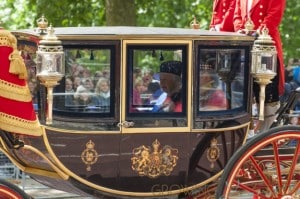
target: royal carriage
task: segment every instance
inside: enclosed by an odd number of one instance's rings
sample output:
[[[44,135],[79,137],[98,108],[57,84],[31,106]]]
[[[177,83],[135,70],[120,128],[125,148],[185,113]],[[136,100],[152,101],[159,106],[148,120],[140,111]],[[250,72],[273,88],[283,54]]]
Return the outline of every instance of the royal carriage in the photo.
[[[254,37],[234,33],[216,32],[194,29],[137,27],[77,27],[59,28],[47,27],[44,18],[37,29],[29,30],[12,31],[17,40],[17,47],[23,57],[28,73],[27,84],[33,97],[30,102],[34,115],[38,118],[30,121],[18,118],[16,123],[13,113],[22,115],[28,108],[28,102],[19,100],[18,104],[9,108],[10,114],[2,113],[1,136],[1,149],[15,165],[39,182],[51,187],[83,196],[92,196],[96,198],[268,198],[299,198],[300,128],[295,126],[276,127],[267,132],[260,133],[247,141],[248,134],[252,127],[252,86],[253,76],[261,71],[251,69],[251,63],[255,63],[265,71],[271,71],[274,60],[274,52],[267,52],[260,53],[253,49]],[[177,73],[177,82],[180,86],[180,93],[178,97],[182,107],[174,112],[170,108],[158,111],[156,107],[162,107],[168,95],[160,88],[162,72]],[[25,193],[2,182],[0,194],[13,198],[30,198]],[[164,63],[172,61],[181,62],[180,66],[168,65],[168,69],[163,68]],[[2,76],[1,83],[4,90],[8,80]],[[10,97],[2,92],[1,99]],[[106,92],[99,91],[106,86]],[[255,58],[261,61],[257,64]]]

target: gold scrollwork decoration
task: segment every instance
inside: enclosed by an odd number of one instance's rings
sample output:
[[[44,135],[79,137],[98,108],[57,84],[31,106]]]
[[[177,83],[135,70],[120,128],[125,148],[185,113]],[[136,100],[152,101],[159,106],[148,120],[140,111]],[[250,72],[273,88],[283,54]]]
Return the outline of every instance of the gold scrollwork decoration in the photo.
[[[169,176],[172,172],[174,168],[177,164],[178,156],[178,149],[175,149],[170,146],[166,145],[161,149],[160,147],[160,143],[157,139],[152,143],[152,147],[149,146],[147,147],[143,145],[137,148],[133,148],[133,157],[131,158],[133,171],[137,172],[139,176],[146,176],[150,178],[156,178],[162,175]]]
[[[90,139],[89,142],[86,143],[86,149],[82,152],[81,157],[82,161],[86,164],[87,168],[87,171],[91,171],[91,165],[95,164],[97,162],[98,158],[98,154],[96,150],[94,149],[95,145]]]
[[[214,168],[214,164],[219,157],[220,155],[220,150],[218,146],[217,145],[217,139],[215,138],[214,137],[211,141],[210,146],[207,151],[207,157],[208,159],[211,163],[210,167],[213,169]]]

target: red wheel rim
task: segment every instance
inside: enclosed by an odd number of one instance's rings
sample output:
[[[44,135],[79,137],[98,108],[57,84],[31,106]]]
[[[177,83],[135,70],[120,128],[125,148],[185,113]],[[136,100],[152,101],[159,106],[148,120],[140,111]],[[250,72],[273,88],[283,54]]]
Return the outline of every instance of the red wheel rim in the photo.
[[[300,137],[299,132],[289,132],[289,133],[273,136],[261,140],[250,148],[235,164],[227,179],[227,184],[222,195],[226,198],[235,198],[235,195],[240,197],[244,193],[252,196],[252,198],[270,198],[277,199],[298,197],[300,188]],[[282,154],[281,141],[291,140],[295,141],[295,146],[288,149],[292,152],[287,155]],[[259,159],[259,154],[262,154],[268,150],[272,152],[272,156],[262,155],[264,159]]]
[[[0,185],[0,199],[23,199],[23,197],[12,189],[6,186],[2,185]]]

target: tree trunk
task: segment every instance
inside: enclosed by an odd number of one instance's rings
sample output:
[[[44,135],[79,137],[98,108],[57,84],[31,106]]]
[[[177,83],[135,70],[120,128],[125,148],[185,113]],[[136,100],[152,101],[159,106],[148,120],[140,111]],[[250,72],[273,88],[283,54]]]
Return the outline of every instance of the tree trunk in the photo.
[[[106,25],[109,26],[135,26],[136,24],[136,16],[135,5],[134,0],[105,0],[106,16]]]

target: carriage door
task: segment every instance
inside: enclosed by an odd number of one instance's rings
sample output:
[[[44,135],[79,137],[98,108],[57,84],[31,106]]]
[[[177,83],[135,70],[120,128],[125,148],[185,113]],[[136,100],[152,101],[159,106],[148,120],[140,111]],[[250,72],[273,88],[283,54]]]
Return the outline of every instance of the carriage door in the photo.
[[[120,150],[120,186],[125,189],[127,184],[143,185],[143,188],[139,187],[141,192],[152,192],[156,189],[158,184],[164,184],[171,188],[172,184],[181,185],[186,185],[188,165],[189,161],[188,157],[189,151],[188,147],[189,141],[190,117],[191,107],[187,105],[191,104],[190,89],[191,42],[178,40],[169,40],[165,41],[161,40],[124,40],[122,46],[122,53],[121,118],[119,125],[121,131]],[[134,176],[131,180],[125,176]],[[144,159],[151,160],[144,163]]]
[[[122,133],[147,133],[151,132],[155,133],[164,132],[188,132],[190,124],[189,118],[190,106],[186,106],[190,103],[190,72],[191,41],[162,41],[140,40],[136,41],[128,40],[123,42],[123,48],[122,89],[122,104],[126,106],[122,106],[121,122],[119,123]]]

